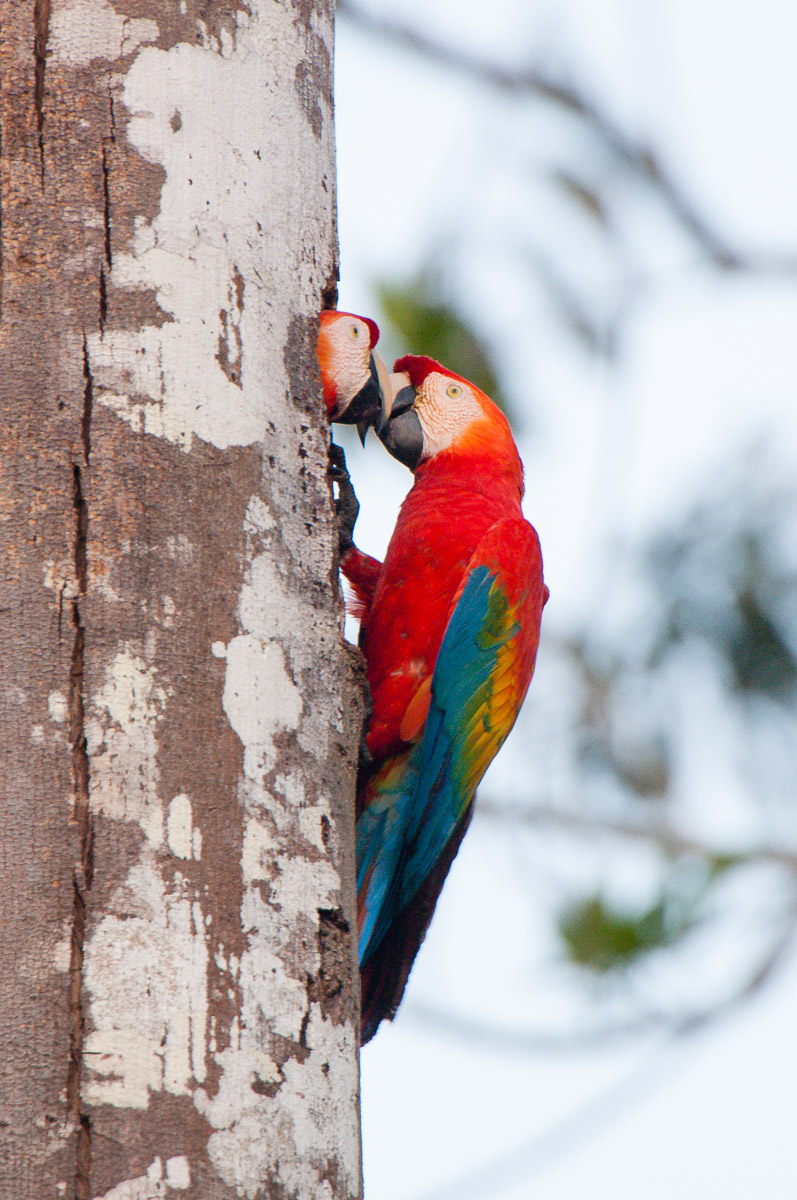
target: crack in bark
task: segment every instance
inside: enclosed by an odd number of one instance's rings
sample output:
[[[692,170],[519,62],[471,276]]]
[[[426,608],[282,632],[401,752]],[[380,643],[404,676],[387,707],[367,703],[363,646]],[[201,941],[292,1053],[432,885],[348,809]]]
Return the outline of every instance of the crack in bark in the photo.
[[[112,266],[112,248],[110,202],[110,173],[107,148],[103,141],[101,158],[102,174],[103,206],[104,247],[104,264],[100,266],[99,287],[99,332],[103,334],[107,317],[107,279],[110,274]],[[113,124],[114,120],[112,98],[110,104],[112,131],[110,140],[114,141]],[[84,339],[84,374],[86,359],[85,337]]]
[[[57,632],[59,647],[62,641],[63,606],[64,592],[64,586],[63,582],[58,589],[57,595],[58,599],[57,616]]]
[[[104,266],[101,266],[99,280],[99,330],[101,335],[104,331],[107,315],[107,290],[105,270]]]
[[[34,86],[34,101],[36,113],[42,190],[44,190],[45,177],[44,130],[44,118],[43,107],[46,65],[46,54],[49,32],[51,0],[35,0],[34,9],[34,57],[35,63]]]
[[[102,152],[103,196],[104,242],[105,260],[109,269],[112,265],[111,233],[109,169],[106,145],[103,142]],[[111,114],[113,120],[113,111],[111,107]]]
[[[93,405],[93,378],[91,372],[87,338],[84,331],[83,342],[83,360],[84,388],[83,409],[81,423],[81,434],[84,458],[87,468],[89,464],[91,449],[90,433]],[[82,494],[82,483],[81,485],[80,500],[81,510],[77,510],[77,501],[76,505],[76,511],[83,511],[85,516],[85,525],[83,531],[85,536],[87,523],[87,509]],[[84,538],[84,561],[85,559],[85,537]],[[85,581],[80,590],[84,590]]]
[[[108,91],[108,96],[109,118],[110,125],[109,140],[114,145],[116,141],[116,127],[113,88],[112,84],[109,80]]]
[[[0,174],[0,323],[2,322],[3,306],[4,262],[4,255],[3,232],[4,225],[3,220],[3,194],[2,177]],[[3,143],[3,127],[1,119],[0,121],[0,164],[2,163]]]
[[[67,1078],[67,1103],[76,1131],[74,1200],[90,1200],[91,1132],[90,1117],[81,1109],[80,1088],[85,1031],[85,1016],[82,991],[83,985],[84,946],[87,899],[93,881],[93,826],[89,803],[90,768],[85,728],[84,675],[85,631],[79,601],[87,592],[87,558],[88,508],[84,494],[82,465],[73,462],[73,507],[75,518],[74,566],[78,594],[71,602],[71,614],[74,636],[70,674],[69,709],[74,799],[73,817],[78,829],[80,856],[73,878],[73,913],[68,994],[70,1021],[70,1042]],[[81,424],[81,433],[84,467],[88,466],[90,455],[90,430],[93,396],[93,386],[86,338],[84,334],[83,354],[85,383]]]

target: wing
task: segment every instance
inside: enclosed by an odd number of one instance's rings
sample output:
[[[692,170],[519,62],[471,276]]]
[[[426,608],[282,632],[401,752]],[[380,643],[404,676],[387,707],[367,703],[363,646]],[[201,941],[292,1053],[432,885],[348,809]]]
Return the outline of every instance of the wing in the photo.
[[[472,800],[442,853],[411,904],[394,916],[382,942],[361,969],[361,1044],[365,1044],[376,1033],[379,1023],[386,1018],[392,1019],[401,1001],[413,963],[431,920],[440,893],[449,869],[468,827],[473,808]]]
[[[413,904],[456,836],[480,779],[513,725],[531,679],[539,635],[541,611],[546,598],[538,539],[532,527],[521,518],[498,522],[483,539],[469,563],[454,601],[432,677],[428,711],[422,740],[387,762],[368,783],[364,808],[357,822],[358,895],[361,966],[369,962],[385,939],[392,923]],[[412,957],[420,944],[442,881],[441,877],[414,948]]]

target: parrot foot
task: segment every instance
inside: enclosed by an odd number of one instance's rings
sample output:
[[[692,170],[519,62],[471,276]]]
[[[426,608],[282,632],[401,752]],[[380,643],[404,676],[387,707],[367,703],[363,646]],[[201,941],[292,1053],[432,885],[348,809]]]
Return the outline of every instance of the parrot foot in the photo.
[[[328,477],[337,486],[336,509],[338,524],[339,555],[342,556],[353,547],[353,534],[360,507],[350,478],[346,462],[345,453],[342,447],[332,441],[329,451]]]

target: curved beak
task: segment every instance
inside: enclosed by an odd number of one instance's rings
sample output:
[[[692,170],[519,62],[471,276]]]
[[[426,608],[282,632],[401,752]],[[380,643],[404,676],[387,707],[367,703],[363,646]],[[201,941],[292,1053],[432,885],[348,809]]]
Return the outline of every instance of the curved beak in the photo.
[[[394,392],[390,411],[382,420],[377,430],[378,436],[393,457],[414,471],[420,460],[423,450],[423,433],[420,420],[414,407],[417,393],[416,388],[404,380],[408,377],[399,375],[391,377],[391,383],[399,389]]]
[[[356,424],[363,444],[367,427],[379,425],[385,411],[389,407],[391,395],[388,371],[383,361],[375,351],[370,354],[370,368],[368,378],[363,386],[340,416],[335,419],[341,423]]]
[[[377,433],[380,437],[390,421],[413,408],[416,396],[416,389],[408,383],[402,386],[404,377],[397,376],[398,390],[393,393],[391,389],[392,401],[387,411],[383,411],[382,419],[377,429]]]
[[[389,415],[392,403],[392,395],[391,378],[384,362],[376,352],[371,352],[371,370],[369,381],[360,396],[368,389],[371,403],[364,415],[358,414],[356,420],[358,436],[364,447],[367,431],[372,426],[378,430]],[[352,404],[357,404],[358,396]]]

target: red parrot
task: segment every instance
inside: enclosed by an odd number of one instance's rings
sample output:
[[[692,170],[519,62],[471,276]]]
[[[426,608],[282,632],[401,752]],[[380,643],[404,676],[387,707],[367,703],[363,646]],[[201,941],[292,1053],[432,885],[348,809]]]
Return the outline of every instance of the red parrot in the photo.
[[[390,395],[387,369],[374,349],[379,337],[379,329],[374,321],[346,312],[326,310],[321,312],[317,349],[327,413],[330,421],[359,425],[361,438],[369,424],[377,424],[384,414],[384,408]]]
[[[395,397],[378,433],[389,451],[414,472],[414,483],[402,507],[383,565],[349,546],[340,564],[355,591],[373,706],[366,737],[370,760],[360,768],[356,838],[363,1044],[372,1037],[382,1019],[394,1016],[446,875],[470,821],[476,787],[513,726],[532,677],[546,591],[537,532],[522,516],[523,470],[509,424],[497,406],[475,386],[427,357],[407,356],[395,362]]]

